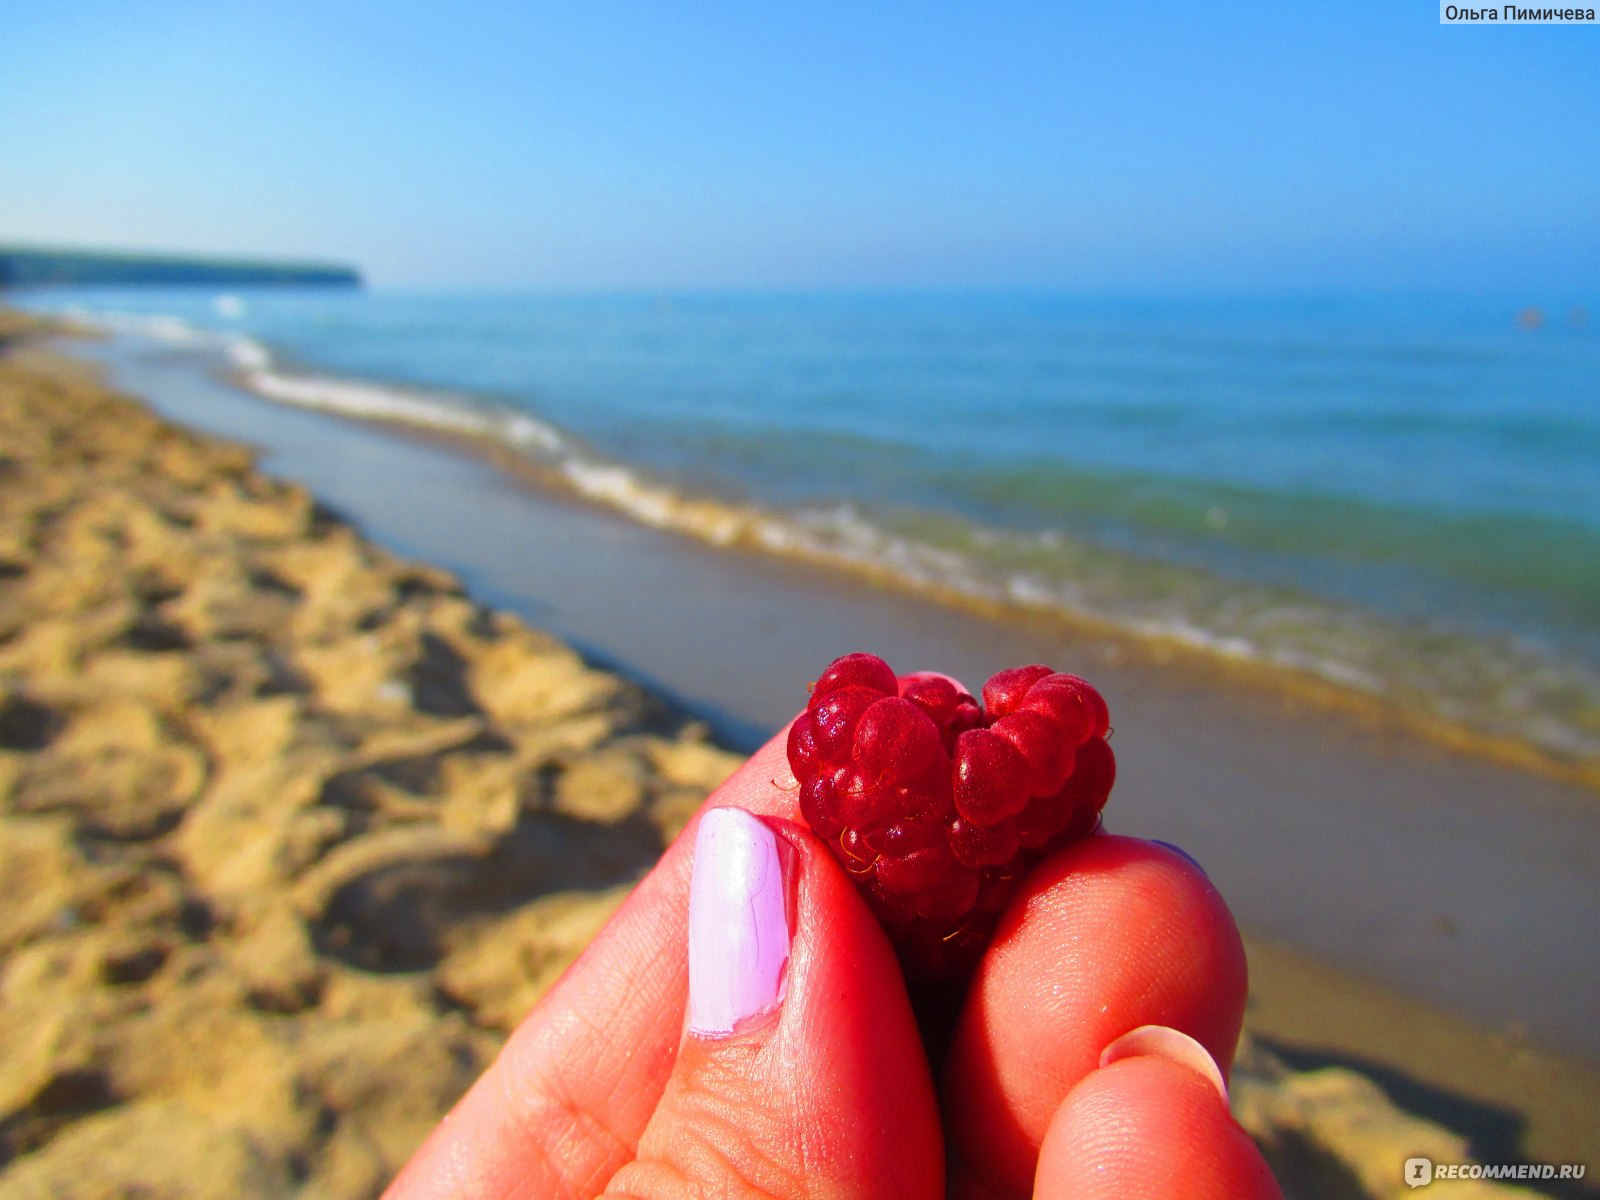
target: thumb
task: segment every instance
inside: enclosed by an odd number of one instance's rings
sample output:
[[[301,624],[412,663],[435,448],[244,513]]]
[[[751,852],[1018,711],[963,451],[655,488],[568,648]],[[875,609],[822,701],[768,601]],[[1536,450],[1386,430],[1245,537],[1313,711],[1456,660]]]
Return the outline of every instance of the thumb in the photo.
[[[719,808],[703,814],[695,845],[689,916],[689,1000],[685,1034],[664,1095],[639,1142],[637,1157],[613,1177],[607,1195],[652,1199],[691,1196],[848,1197],[943,1196],[943,1152],[929,1072],[901,977],[887,941],[842,871],[812,836],[791,823],[758,818],[739,808]]]
[[[1098,1070],[1091,1071],[1068,1093],[1051,1122],[1041,1146],[1034,1191],[1035,1200],[1111,1200],[1131,1196],[1160,1196],[1175,1200],[1282,1200],[1282,1195],[1255,1144],[1229,1113],[1224,1077],[1208,1051],[1191,1036],[1170,1027],[1149,1024],[1122,1036],[1102,1053]]]

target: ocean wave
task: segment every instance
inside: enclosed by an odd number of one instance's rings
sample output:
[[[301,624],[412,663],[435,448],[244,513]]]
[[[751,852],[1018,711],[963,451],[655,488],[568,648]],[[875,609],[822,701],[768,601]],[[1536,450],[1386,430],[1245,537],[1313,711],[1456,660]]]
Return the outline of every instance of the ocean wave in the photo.
[[[652,483],[627,467],[576,454],[561,463],[561,474],[574,491],[583,497],[606,505],[647,525],[689,535],[725,547],[741,539],[760,518],[751,511],[689,497],[665,485]]]
[[[194,348],[216,345],[219,337],[177,316],[116,310],[100,310],[74,306],[63,310],[68,319],[111,333],[145,338],[170,345]]]
[[[281,367],[267,344],[242,333],[208,330],[177,316],[74,307],[65,312],[70,318],[110,333],[144,339],[188,350],[219,363],[238,384],[265,398],[290,405],[361,419],[397,423],[496,441],[524,452],[533,451],[549,457],[561,454],[567,442],[555,428],[523,412],[489,406],[462,394],[403,387]]]
[[[219,354],[241,370],[263,371],[273,366],[273,356],[266,346],[252,337],[239,333],[210,330],[174,315],[95,309],[73,306],[64,311],[65,316],[84,325],[113,334],[146,339],[177,348],[205,353]]]
[[[615,506],[648,523],[672,522],[657,513],[673,500],[642,480],[616,476],[618,468],[583,457],[556,428],[525,413],[453,393],[421,390],[318,374],[256,369],[240,371],[237,382],[267,399],[359,419],[394,423],[482,440],[510,450],[537,463],[556,466],[580,493]]]
[[[233,335],[227,338],[225,347],[228,358],[238,368],[248,371],[263,372],[272,367],[274,360],[270,351],[261,343],[252,338],[242,335]]]
[[[270,370],[245,371],[243,381],[251,390],[267,398],[302,407],[367,419],[398,422],[453,432],[483,435],[493,433],[492,423],[483,415],[445,399],[404,392],[392,387],[318,375],[296,374]]]

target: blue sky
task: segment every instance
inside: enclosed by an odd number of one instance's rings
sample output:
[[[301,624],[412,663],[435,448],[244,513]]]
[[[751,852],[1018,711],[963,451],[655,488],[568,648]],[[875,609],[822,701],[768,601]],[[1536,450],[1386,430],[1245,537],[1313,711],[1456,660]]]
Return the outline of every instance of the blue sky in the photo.
[[[1600,27],[1442,27],[1427,0],[1351,0],[1336,4],[990,4],[512,3],[87,1],[16,6],[6,17],[0,84],[0,240],[350,258],[380,285],[528,287],[1043,287],[1077,289],[1593,288],[1600,264]]]

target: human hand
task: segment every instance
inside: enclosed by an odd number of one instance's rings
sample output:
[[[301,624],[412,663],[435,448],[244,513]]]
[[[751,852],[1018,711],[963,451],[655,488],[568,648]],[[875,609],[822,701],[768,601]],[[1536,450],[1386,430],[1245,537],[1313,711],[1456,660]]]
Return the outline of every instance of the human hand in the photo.
[[[1222,1085],[1242,1024],[1247,979],[1242,945],[1228,909],[1202,872],[1182,856],[1153,843],[1107,835],[1086,839],[1038,865],[1011,906],[971,983],[941,1070],[931,1071],[903,979],[885,935],[828,851],[799,824],[780,733],[721,786],[577,961],[515,1031],[496,1059],[385,1193],[390,1200],[625,1196],[944,1197],[1017,1197],[1223,1197],[1258,1200],[1281,1195],[1251,1139],[1229,1116]],[[698,857],[694,933],[690,933],[691,872]],[[693,941],[694,988],[684,948]]]

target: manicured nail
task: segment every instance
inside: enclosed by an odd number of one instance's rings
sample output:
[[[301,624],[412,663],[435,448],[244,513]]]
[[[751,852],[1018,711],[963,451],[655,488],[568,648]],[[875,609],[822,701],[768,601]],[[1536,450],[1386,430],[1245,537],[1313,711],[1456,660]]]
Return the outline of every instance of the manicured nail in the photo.
[[[1192,1069],[1204,1077],[1213,1085],[1225,1104],[1228,1100],[1227,1084],[1219,1067],[1208,1051],[1196,1039],[1174,1028],[1158,1025],[1145,1025],[1120,1036],[1103,1050],[1099,1064],[1102,1068],[1122,1059],[1147,1055],[1163,1057]]]
[[[777,835],[762,821],[742,809],[727,807],[708,810],[701,820],[695,844],[689,908],[689,978],[688,1023],[691,1033],[715,1038],[731,1034],[740,1023],[776,1008],[784,998],[791,937],[788,910],[788,892]]]
[[[1207,874],[1204,867],[1190,854],[1180,847],[1173,843],[1161,840],[1151,839],[1152,843],[1174,852],[1187,861],[1203,874]]]

